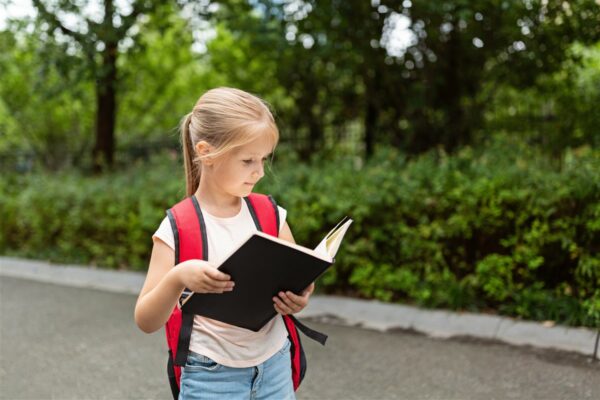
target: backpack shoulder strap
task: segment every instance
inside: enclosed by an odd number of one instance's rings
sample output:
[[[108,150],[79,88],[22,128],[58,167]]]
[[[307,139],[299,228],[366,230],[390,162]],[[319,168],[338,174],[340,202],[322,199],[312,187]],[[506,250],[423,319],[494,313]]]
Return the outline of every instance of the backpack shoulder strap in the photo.
[[[173,231],[175,242],[175,264],[191,259],[197,259],[208,260],[208,250],[205,224],[199,204],[195,196],[190,196],[170,208],[167,212]]]
[[[195,196],[191,195],[166,211],[173,230],[175,245],[175,265],[191,259],[208,260],[208,243],[206,233],[206,227],[199,204]],[[178,366],[184,366],[187,359],[193,324],[194,315],[189,313],[182,312],[181,317],[181,323],[178,338],[172,338],[178,342],[174,349],[175,356],[174,363]],[[181,297],[188,296],[191,292],[187,287]]]
[[[278,209],[275,201],[272,196],[255,193],[251,193],[250,195],[244,198],[247,204],[255,224],[258,230],[276,237],[279,237],[279,226],[280,222]]]

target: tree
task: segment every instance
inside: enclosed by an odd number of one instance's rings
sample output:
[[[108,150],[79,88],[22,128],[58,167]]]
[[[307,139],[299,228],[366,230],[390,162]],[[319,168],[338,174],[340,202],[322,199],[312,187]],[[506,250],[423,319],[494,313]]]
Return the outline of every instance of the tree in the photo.
[[[368,154],[372,153],[374,143],[379,99],[376,94],[379,85],[378,74],[372,74],[372,67],[382,64],[381,48],[373,48],[365,36],[379,36],[384,22],[373,16],[371,6],[366,2],[356,3],[332,0],[299,2],[289,1],[278,2],[272,1],[243,2],[233,0],[219,2],[221,7],[209,17],[223,25],[236,39],[238,44],[242,41],[250,48],[253,60],[260,59],[262,65],[269,65],[270,77],[277,81],[268,84],[283,88],[285,99],[278,109],[284,125],[303,158],[307,158],[324,145],[342,137],[349,131],[347,127],[362,117],[365,134],[365,147]]]
[[[412,0],[396,10],[411,18],[411,28],[417,40],[414,45],[408,48],[405,55],[397,59],[406,69],[408,93],[412,100],[401,114],[410,124],[409,132],[396,131],[394,142],[412,152],[420,152],[439,144],[450,150],[472,142],[474,131],[482,127],[484,114],[499,86],[506,85],[522,89],[538,85],[539,78],[561,69],[571,58],[570,46],[575,42],[592,43],[600,41],[600,8],[594,0],[564,1],[525,1],[483,0],[478,1],[456,0],[436,1]]]
[[[119,56],[119,92],[117,99],[119,106],[119,116],[116,126],[117,151],[122,150],[144,153],[151,151],[151,147],[162,148],[165,144],[176,146],[180,140],[174,131],[183,115],[190,111],[201,93],[208,89],[222,84],[222,72],[210,68],[207,54],[193,50],[194,40],[189,21],[183,17],[180,9],[175,3],[161,7],[138,23],[136,29],[140,29],[135,48]]]
[[[95,142],[93,150],[93,161],[95,170],[100,171],[106,166],[112,165],[115,146],[115,123],[117,112],[117,106],[116,102],[118,86],[118,74],[117,63],[120,50],[119,45],[123,45],[125,39],[130,39],[134,44],[137,35],[132,28],[140,16],[153,12],[163,1],[134,0],[129,13],[122,13],[118,11],[113,0],[103,0],[102,6],[103,14],[99,19],[84,15],[83,10],[84,4],[67,0],[60,0],[53,2],[42,0],[33,0],[34,5],[38,12],[38,18],[43,21],[48,35],[53,36],[58,36],[62,35],[72,41],[72,48],[79,52],[87,64],[87,70],[95,80],[96,102]],[[67,27],[61,16],[67,13],[78,17],[78,28]],[[127,51],[127,47],[121,46],[122,51]]]
[[[474,132],[483,126],[482,118],[496,85],[511,85],[521,88],[536,86],[538,76],[559,70],[570,57],[569,48],[573,42],[592,43],[600,39],[600,10],[595,0],[562,1],[446,0],[435,1],[413,0],[342,1],[338,0],[275,1],[264,0],[249,2],[232,0],[219,2],[223,7],[213,17],[239,37],[252,37],[256,57],[276,60],[278,82],[293,99],[294,105],[286,114],[286,121],[294,127],[296,136],[307,131],[308,146],[304,148],[310,153],[330,136],[330,132],[350,121],[361,121],[366,155],[371,153],[375,143],[391,143],[411,153],[418,153],[440,145],[450,150],[472,142]],[[394,19],[409,20],[405,33],[412,35],[412,41],[397,54],[390,53],[384,37],[392,35]],[[484,93],[483,83],[492,83],[491,89]]]
[[[38,39],[43,33],[36,24],[29,25],[29,21],[11,21],[9,29],[0,32],[0,68],[2,72],[0,82],[0,151],[7,167],[29,170],[36,164],[42,166],[46,169],[54,170],[80,162],[80,157],[85,157],[91,148],[89,134],[93,126],[93,112],[88,104],[93,104],[93,87],[90,81],[81,79],[80,72],[82,67],[80,58],[67,54],[66,43],[59,43],[49,37],[42,45]],[[49,62],[58,58],[63,59],[63,63]],[[26,29],[28,24],[32,30]]]

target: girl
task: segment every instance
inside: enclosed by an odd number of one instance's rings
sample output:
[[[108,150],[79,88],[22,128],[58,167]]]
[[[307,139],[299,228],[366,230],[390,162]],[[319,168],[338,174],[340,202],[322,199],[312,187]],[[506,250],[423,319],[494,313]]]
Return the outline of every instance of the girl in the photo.
[[[194,195],[201,208],[206,227],[209,261],[189,260],[175,265],[175,243],[169,219],[165,218],[153,236],[153,248],[146,279],[135,307],[135,322],[142,331],[150,334],[165,325],[185,287],[197,293],[222,293],[236,289],[229,276],[217,270],[212,263],[228,253],[234,244],[256,228],[246,202],[241,199],[250,194],[254,186],[264,175],[264,163],[271,155],[278,141],[279,135],[273,116],[263,101],[245,91],[229,88],[219,88],[208,91],[200,97],[193,109],[182,121],[181,130],[188,196]],[[255,332],[196,315],[194,319],[187,361],[181,375],[179,399],[295,399],[291,375],[289,342],[283,318],[274,318],[259,331]],[[274,309],[281,315],[297,313],[305,307],[314,288],[313,283],[300,295],[282,291],[273,300]],[[286,220],[286,210],[278,206],[280,226],[279,238],[295,242]]]

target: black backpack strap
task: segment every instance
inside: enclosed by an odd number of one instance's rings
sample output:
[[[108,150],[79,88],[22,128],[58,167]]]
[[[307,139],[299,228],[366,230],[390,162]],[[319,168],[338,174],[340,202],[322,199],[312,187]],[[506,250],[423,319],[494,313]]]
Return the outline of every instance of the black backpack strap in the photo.
[[[194,314],[186,313],[182,312],[182,320],[178,344],[177,353],[175,359],[175,365],[182,367],[185,365],[189,351],[189,345],[193,328]]]
[[[294,325],[303,333],[308,337],[316,341],[322,345],[326,345],[325,344],[328,338],[328,336],[322,333],[312,329],[303,324],[293,315],[288,316],[294,321]]]
[[[268,198],[273,206],[273,208],[275,212],[276,224],[277,232],[277,236],[279,236],[280,221],[280,217],[278,208],[276,203],[274,199],[271,195],[268,195]]]
[[[169,354],[167,367],[167,371],[171,392],[174,400],[178,400],[180,390],[178,386],[174,367],[173,358],[171,350],[169,350]]]

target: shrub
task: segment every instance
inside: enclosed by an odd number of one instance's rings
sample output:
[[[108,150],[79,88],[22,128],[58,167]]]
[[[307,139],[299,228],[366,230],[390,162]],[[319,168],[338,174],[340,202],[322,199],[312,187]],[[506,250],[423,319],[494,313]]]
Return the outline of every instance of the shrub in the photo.
[[[299,163],[292,157],[278,160],[256,191],[270,193],[289,211],[287,218],[298,243],[314,248],[326,232],[346,214],[355,219],[334,265],[318,282],[319,291],[397,302],[407,302],[426,307],[443,307],[460,310],[493,310],[499,313],[538,320],[549,319],[576,325],[598,326],[600,321],[600,185],[600,152],[589,148],[567,151],[558,162],[521,143],[499,137],[483,148],[463,148],[452,156],[437,150],[412,159],[390,149],[380,150],[367,164],[348,157],[325,162]],[[149,258],[152,234],[164,216],[164,210],[184,197],[184,179],[179,160],[165,153],[144,164],[133,165],[128,171],[90,178],[74,172],[1,177],[0,207],[4,218],[0,232],[1,253],[58,261],[92,264],[112,268],[146,269]]]

